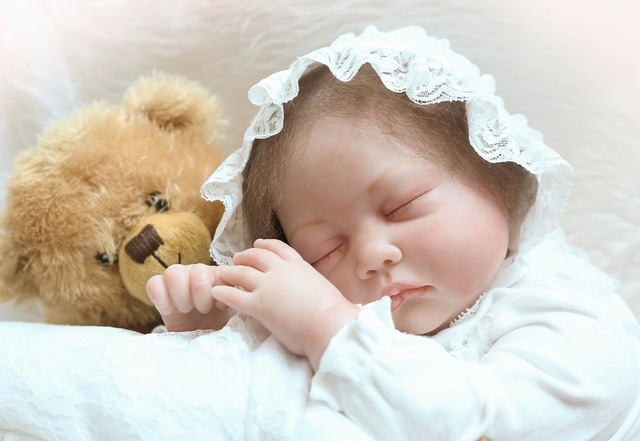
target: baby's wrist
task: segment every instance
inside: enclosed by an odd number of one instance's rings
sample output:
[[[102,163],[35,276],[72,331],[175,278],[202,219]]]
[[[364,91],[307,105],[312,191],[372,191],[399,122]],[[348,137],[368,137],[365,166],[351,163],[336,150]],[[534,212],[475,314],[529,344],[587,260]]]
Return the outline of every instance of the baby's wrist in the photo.
[[[317,371],[321,359],[330,342],[340,329],[357,318],[360,308],[345,299],[345,300],[334,304],[320,312],[309,325],[310,332],[306,341],[305,355],[308,359],[314,371]]]

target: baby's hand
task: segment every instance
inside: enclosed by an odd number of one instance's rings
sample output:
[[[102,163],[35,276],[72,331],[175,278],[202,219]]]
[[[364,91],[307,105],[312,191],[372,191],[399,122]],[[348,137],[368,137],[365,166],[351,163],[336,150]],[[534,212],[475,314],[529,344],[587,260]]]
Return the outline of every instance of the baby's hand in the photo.
[[[324,277],[319,273],[292,248],[278,240],[257,240],[252,248],[236,254],[234,258],[235,266],[219,267],[219,277],[226,283],[215,286],[210,292],[213,296],[236,310],[255,318],[267,328],[292,352],[306,356],[316,370],[320,359],[331,339],[345,323],[356,318],[359,308],[351,303]]]
[[[187,331],[199,329],[220,329],[225,325],[234,312],[221,302],[215,301],[210,292],[213,285],[221,283],[218,277],[219,267],[200,264],[193,265],[173,265],[166,269],[163,275],[154,276],[147,283],[146,287],[148,296],[161,315],[164,323],[169,331]]]

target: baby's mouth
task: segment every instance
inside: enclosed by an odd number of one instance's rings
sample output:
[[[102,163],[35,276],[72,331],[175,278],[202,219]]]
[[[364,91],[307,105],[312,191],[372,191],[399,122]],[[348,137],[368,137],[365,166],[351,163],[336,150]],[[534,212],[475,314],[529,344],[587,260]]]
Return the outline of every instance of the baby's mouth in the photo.
[[[410,288],[398,289],[385,290],[385,295],[390,297],[391,301],[391,307],[392,311],[396,310],[400,306],[407,300],[419,297],[425,294],[428,287],[424,286]]]

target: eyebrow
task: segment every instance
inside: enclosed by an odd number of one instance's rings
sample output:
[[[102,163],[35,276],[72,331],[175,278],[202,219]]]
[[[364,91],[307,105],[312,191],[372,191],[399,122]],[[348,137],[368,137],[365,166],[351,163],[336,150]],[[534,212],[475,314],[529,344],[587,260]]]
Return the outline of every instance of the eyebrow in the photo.
[[[406,165],[406,163],[401,161],[402,162],[397,162],[387,168],[368,186],[367,191],[369,195],[373,194],[377,189],[381,187],[388,178],[391,172],[400,167]]]
[[[317,219],[316,220],[312,220],[305,222],[302,223],[295,228],[293,230],[288,238],[288,242],[291,242],[294,236],[301,230],[312,226],[317,225],[324,223],[324,221]]]

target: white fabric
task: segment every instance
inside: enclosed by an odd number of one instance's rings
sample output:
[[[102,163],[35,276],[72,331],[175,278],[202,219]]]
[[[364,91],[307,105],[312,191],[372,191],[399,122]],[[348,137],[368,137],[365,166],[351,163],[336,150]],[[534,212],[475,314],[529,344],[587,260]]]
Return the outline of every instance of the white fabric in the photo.
[[[481,300],[477,310],[467,315],[457,324],[430,338],[399,333],[394,329],[387,298],[366,306],[357,321],[343,328],[330,344],[313,379],[311,397],[341,412],[377,439],[410,440],[432,439],[476,440],[483,435],[492,440],[639,440],[640,433],[640,329],[629,309],[614,292],[615,284],[557,238],[546,240],[527,255],[507,263],[494,285]]]
[[[559,155],[544,144],[541,135],[528,127],[525,117],[521,115],[509,115],[500,98],[496,96],[493,77],[481,74],[478,68],[467,59],[451,50],[447,40],[429,37],[422,28],[411,26],[388,32],[381,32],[371,25],[361,35],[346,34],[339,37],[328,47],[321,48],[299,58],[287,69],[269,76],[250,89],[249,98],[260,110],[245,134],[242,147],[228,157],[201,188],[205,199],[222,201],[226,210],[215,234],[211,249],[212,256],[220,264],[230,264],[233,254],[249,246],[242,218],[242,174],[255,139],[266,138],[280,132],[284,122],[283,104],[292,100],[298,93],[298,81],[309,66],[315,63],[323,63],[341,81],[350,81],[364,63],[369,63],[389,90],[405,94],[413,101],[425,105],[445,101],[466,101],[470,143],[479,155],[489,162],[514,162],[522,166],[537,177],[539,185],[536,201],[522,227],[520,247],[524,249],[531,247],[557,226],[565,206],[570,184],[571,167]]]
[[[0,321],[0,440],[24,441],[177,440],[201,441],[220,440],[326,440],[345,439],[366,441],[371,439],[342,415],[321,405],[306,406],[311,370],[306,361],[289,353],[255,322],[238,316],[220,332],[169,333],[144,335],[120,329],[99,327],[77,327]]]

